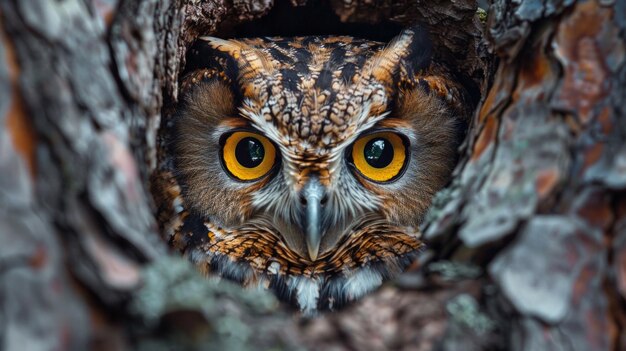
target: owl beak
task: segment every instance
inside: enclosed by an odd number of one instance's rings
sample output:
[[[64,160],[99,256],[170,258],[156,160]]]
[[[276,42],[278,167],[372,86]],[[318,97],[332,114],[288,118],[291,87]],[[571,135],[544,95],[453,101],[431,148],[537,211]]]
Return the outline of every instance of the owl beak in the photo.
[[[304,214],[304,220],[306,244],[309,257],[312,261],[316,260],[318,256],[322,236],[321,223],[322,202],[325,192],[324,186],[319,181],[318,177],[312,177],[307,180],[302,190],[302,198],[305,209]]]

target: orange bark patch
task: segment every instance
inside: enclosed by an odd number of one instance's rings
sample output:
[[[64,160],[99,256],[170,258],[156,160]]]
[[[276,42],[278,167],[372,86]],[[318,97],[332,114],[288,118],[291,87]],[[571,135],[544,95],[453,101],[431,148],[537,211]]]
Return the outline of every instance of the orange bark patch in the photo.
[[[118,0],[93,0],[92,2],[98,16],[102,18],[104,23],[109,26],[114,18],[115,10],[118,4]]]
[[[550,193],[554,188],[558,182],[559,178],[559,171],[555,168],[549,168],[551,169],[546,169],[539,172],[536,178],[535,186],[537,193],[540,198],[543,198]]]
[[[522,79],[522,83],[524,83],[529,86],[532,85],[543,85],[545,82],[545,76],[549,73],[550,69],[550,62],[546,57],[542,50],[535,50],[531,51],[533,55],[532,60],[525,60],[522,64],[520,74],[520,78]]]
[[[496,87],[492,87],[480,109],[478,116],[478,123],[480,123],[484,122],[486,118],[490,115],[489,113],[494,105],[495,99],[497,93],[497,89],[494,88]]]
[[[613,128],[614,122],[612,118],[611,111],[609,107],[604,107],[599,114],[597,121],[601,126],[602,127],[602,131],[605,135],[609,135],[611,132]]]
[[[605,148],[604,143],[598,142],[590,147],[584,151],[584,157],[583,166],[581,170],[583,172],[596,163],[600,159]]]
[[[486,119],[494,115],[509,102],[511,93],[513,89],[513,85],[515,81],[516,70],[512,68],[512,66],[501,63],[495,76],[494,80],[494,84],[489,91],[485,100],[480,109],[478,116],[478,123],[484,123]]]
[[[527,53],[528,57],[522,58],[518,78],[518,82],[515,90],[513,94],[513,99],[517,101],[521,98],[532,101],[538,99],[542,99],[547,96],[547,91],[551,85],[552,70],[550,61],[546,56],[542,48],[531,48]]]
[[[579,276],[574,285],[573,289],[572,300],[572,304],[577,305],[584,299],[588,291],[590,285],[590,281],[600,273],[598,272],[588,265],[582,269]]]
[[[5,47],[7,67],[11,84],[11,103],[7,112],[5,126],[11,138],[14,147],[17,152],[25,161],[31,175],[34,177],[36,172],[35,165],[35,158],[36,136],[30,120],[18,90],[18,79],[20,70],[18,65],[16,56],[11,42],[9,41],[4,32],[0,32],[0,39]]]
[[[475,145],[471,160],[474,161],[478,159],[491,143],[495,140],[496,136],[497,126],[497,121],[495,118],[491,118],[486,122],[485,126],[481,132]]]
[[[33,254],[29,257],[28,261],[30,266],[37,269],[44,267],[45,263],[47,262],[48,256],[45,247],[42,246],[38,246]]]
[[[572,15],[562,22],[558,29],[555,41],[556,47],[555,53],[564,67],[564,73],[563,84],[556,98],[557,106],[568,111],[577,111],[580,120],[584,125],[590,122],[594,116],[594,107],[610,92],[610,74],[606,65],[605,58],[611,56],[609,50],[624,50],[623,46],[609,49],[602,46],[601,42],[609,40],[618,44],[622,43],[617,36],[618,30],[612,25],[613,9],[599,7],[596,1],[588,1],[577,4]]]
[[[610,227],[614,220],[614,215],[609,196],[599,190],[598,192],[594,192],[588,195],[576,211],[577,215],[587,221],[590,225],[606,230]]]

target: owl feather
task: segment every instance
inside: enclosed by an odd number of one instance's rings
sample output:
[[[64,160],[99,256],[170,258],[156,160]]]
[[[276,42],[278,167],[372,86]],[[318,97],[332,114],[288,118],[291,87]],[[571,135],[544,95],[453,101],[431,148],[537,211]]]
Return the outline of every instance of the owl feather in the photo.
[[[431,45],[424,31],[414,28],[405,30],[388,44],[344,36],[325,36],[228,40],[203,36],[190,51],[180,93],[180,99],[165,138],[165,162],[158,175],[159,222],[171,245],[200,267],[208,275],[223,277],[249,287],[265,287],[307,314],[336,309],[365,295],[404,270],[424,247],[417,228],[435,193],[447,183],[457,158],[457,150],[467,116],[464,91],[447,68],[431,60]]]

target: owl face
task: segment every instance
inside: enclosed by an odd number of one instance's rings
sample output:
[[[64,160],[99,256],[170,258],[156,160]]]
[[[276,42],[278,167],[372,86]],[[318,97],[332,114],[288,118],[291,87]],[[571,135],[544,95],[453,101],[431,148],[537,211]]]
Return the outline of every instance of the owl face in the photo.
[[[189,58],[191,69],[182,82],[181,96],[170,138],[169,152],[173,160],[172,194],[175,210],[172,218],[167,219],[171,242],[206,272],[237,281],[247,286],[263,286],[273,289],[279,297],[310,313],[320,309],[334,309],[365,294],[399,272],[414,259],[421,246],[418,225],[435,192],[446,184],[456,159],[460,117],[454,103],[459,100],[460,90],[443,72],[430,62],[428,40],[414,30],[407,30],[387,45],[346,37],[316,37],[231,40],[204,38],[193,48]]]

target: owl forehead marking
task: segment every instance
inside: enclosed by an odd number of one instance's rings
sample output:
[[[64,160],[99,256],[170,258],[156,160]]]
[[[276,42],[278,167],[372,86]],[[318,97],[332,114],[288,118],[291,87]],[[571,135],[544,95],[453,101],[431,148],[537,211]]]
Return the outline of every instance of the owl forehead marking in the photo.
[[[297,154],[324,156],[324,149],[334,148],[359,130],[370,115],[375,116],[387,111],[389,84],[381,79],[382,75],[373,70],[382,59],[378,58],[368,64],[368,59],[383,52],[383,44],[346,37],[302,37],[289,39],[273,38],[233,41],[226,41],[219,39],[211,39],[212,45],[217,49],[225,52],[239,63],[239,83],[244,99],[242,114],[249,117],[261,130],[266,130],[270,124],[278,141]],[[386,66],[380,69],[389,70]]]

